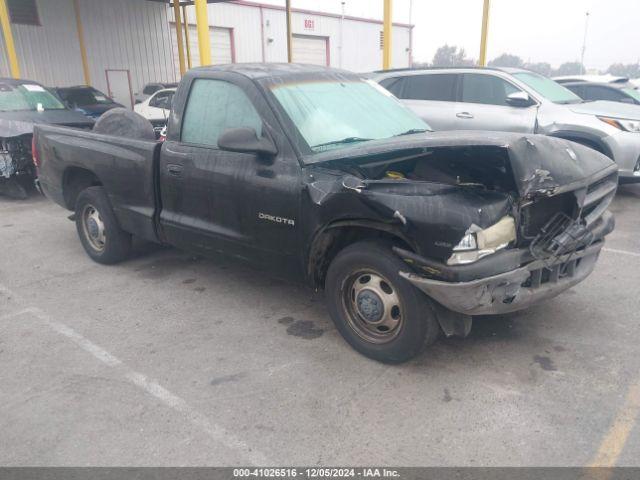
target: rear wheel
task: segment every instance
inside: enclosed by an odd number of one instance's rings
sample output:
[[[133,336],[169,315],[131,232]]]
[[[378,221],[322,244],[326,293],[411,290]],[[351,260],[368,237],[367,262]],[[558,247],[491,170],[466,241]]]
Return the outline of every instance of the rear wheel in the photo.
[[[84,190],[79,194],[76,204],[75,216],[76,226],[81,242],[86,252],[94,261],[104,264],[115,264],[129,257],[132,242],[131,235],[120,229],[109,201],[102,187],[91,187]]]
[[[373,359],[387,363],[398,363],[406,361],[417,355],[425,346],[434,342],[439,334],[439,326],[429,299],[399,275],[399,271],[408,269],[406,265],[392,253],[388,245],[382,242],[364,241],[351,245],[339,253],[330,265],[327,275],[326,292],[329,311],[337,328],[346,340],[359,352]]]

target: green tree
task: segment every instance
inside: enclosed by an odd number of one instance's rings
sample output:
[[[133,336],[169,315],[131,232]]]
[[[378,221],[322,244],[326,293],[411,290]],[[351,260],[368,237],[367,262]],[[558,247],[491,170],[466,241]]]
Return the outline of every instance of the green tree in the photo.
[[[610,66],[607,72],[612,75],[630,78],[640,78],[640,64],[624,64],[618,63]]]
[[[471,66],[475,64],[474,60],[467,58],[464,49],[454,46],[445,45],[438,48],[433,59],[432,65],[436,67]]]
[[[552,66],[548,63],[544,62],[540,62],[536,63],[525,63],[523,67],[525,69],[532,71],[541,75],[549,77],[553,75],[553,70]]]
[[[584,68],[581,62],[575,61],[571,62],[565,62],[553,73],[557,76],[576,75],[580,75],[584,73]]]
[[[503,67],[522,68],[525,62],[519,57],[515,55],[505,53],[488,62],[488,66],[499,67]]]

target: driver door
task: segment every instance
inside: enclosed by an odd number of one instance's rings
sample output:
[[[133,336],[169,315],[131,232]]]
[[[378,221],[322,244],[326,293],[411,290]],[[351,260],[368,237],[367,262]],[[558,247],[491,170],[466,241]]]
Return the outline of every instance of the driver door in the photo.
[[[177,122],[170,121],[167,140],[162,147],[160,165],[160,178],[162,207],[160,222],[165,241],[173,245],[205,254],[220,251],[251,260],[262,265],[282,267],[295,258],[298,236],[297,229],[300,195],[300,169],[296,158],[289,154],[282,135],[273,135],[268,126],[277,124],[261,95],[247,95],[247,89],[257,89],[251,82],[241,87],[231,82],[214,78],[198,78],[191,82],[188,98],[182,114],[182,132],[176,132]],[[279,152],[275,158],[263,159],[256,154],[224,151],[218,148],[218,137],[227,130],[241,127],[254,129],[257,135],[278,138],[275,142]],[[268,222],[269,215],[290,219],[290,223]]]

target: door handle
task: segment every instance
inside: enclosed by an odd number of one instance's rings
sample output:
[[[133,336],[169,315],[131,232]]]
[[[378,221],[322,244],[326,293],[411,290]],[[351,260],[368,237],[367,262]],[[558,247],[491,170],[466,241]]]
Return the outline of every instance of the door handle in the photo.
[[[167,171],[170,175],[178,177],[182,175],[183,170],[183,166],[181,165],[173,164],[169,164],[165,167]]]
[[[474,117],[471,113],[467,112],[460,112],[456,114],[457,117],[463,119],[473,119]]]

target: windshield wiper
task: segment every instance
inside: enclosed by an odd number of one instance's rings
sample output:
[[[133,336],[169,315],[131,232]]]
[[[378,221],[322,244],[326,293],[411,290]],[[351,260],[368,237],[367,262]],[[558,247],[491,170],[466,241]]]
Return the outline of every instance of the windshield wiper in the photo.
[[[394,137],[404,136],[409,135],[423,133],[430,131],[431,130],[423,129],[411,129],[396,135]]]
[[[353,137],[349,137],[339,140],[324,143],[312,146],[311,148],[315,148],[329,146],[354,143],[370,141],[373,139],[367,138],[357,137]]]

